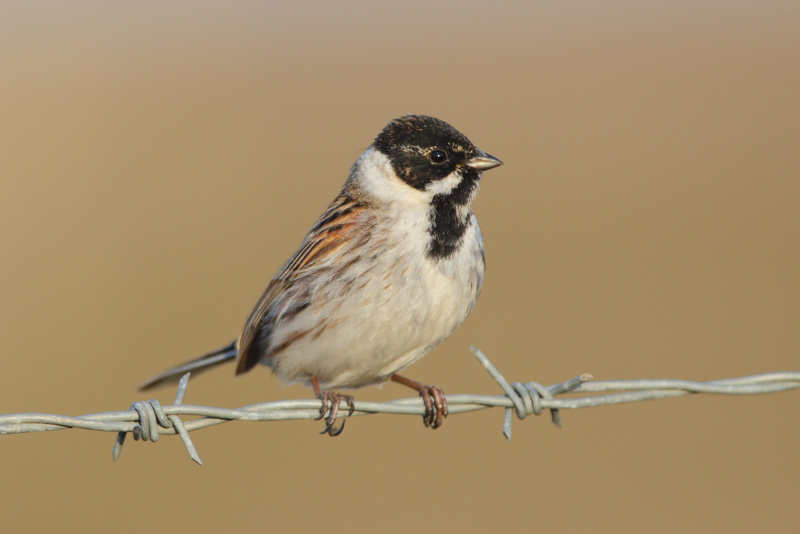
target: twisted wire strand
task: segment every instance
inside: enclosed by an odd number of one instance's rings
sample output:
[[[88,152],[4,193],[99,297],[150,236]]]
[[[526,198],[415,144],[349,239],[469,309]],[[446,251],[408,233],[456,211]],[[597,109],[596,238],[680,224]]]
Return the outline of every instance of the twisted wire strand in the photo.
[[[788,371],[700,382],[684,380],[628,380],[594,381],[591,375],[583,374],[559,384],[544,386],[536,382],[509,383],[479,349],[470,347],[475,356],[503,390],[504,395],[458,394],[446,395],[450,415],[497,407],[504,408],[503,433],[510,441],[513,416],[522,419],[531,414],[538,415],[549,409],[553,424],[561,426],[560,409],[575,409],[697,394],[747,395],[780,392],[800,388],[800,372]],[[188,432],[231,421],[263,421],[317,419],[320,413],[320,400],[285,400],[259,403],[234,409],[206,406],[183,404],[190,375],[188,373],[180,380],[173,404],[163,406],[156,400],[134,402],[128,411],[95,413],[76,417],[51,414],[33,413],[0,415],[0,435],[76,428],[117,433],[112,453],[116,462],[128,433],[133,434],[135,440],[157,441],[160,435],[179,435],[191,459],[203,465]],[[341,413],[339,417],[353,417],[378,413],[420,415],[425,412],[422,398],[416,397],[378,403],[356,401],[354,414]],[[574,398],[554,398],[565,393],[596,393],[592,395]],[[197,416],[196,420],[183,421],[180,416]]]

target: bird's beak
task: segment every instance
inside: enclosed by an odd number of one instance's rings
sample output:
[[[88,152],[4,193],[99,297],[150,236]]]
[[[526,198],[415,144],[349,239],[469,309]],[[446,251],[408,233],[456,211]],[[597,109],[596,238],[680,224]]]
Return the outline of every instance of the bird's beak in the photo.
[[[503,162],[497,158],[477,148],[474,150],[473,157],[466,161],[465,165],[475,170],[483,171],[497,167],[503,164]]]

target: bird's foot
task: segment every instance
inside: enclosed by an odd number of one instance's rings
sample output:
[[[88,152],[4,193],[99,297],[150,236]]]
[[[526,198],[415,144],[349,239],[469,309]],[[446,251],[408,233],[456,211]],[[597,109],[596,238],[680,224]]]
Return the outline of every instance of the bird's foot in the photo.
[[[426,385],[396,374],[391,377],[392,380],[417,390],[422,398],[425,408],[425,412],[423,415],[423,422],[426,427],[430,427],[436,429],[442,425],[443,419],[447,417],[448,413],[447,401],[443,390],[435,386]]]
[[[355,409],[353,396],[331,391],[320,391],[316,378],[312,378],[312,384],[317,398],[322,401],[322,405],[319,411],[319,415],[315,420],[323,419],[327,412],[326,423],[326,427],[320,434],[327,434],[332,437],[337,436],[343,431],[346,421],[343,421],[339,427],[335,425],[340,405],[343,401],[349,408],[348,416],[352,415]]]
[[[353,414],[355,409],[353,396],[330,391],[320,392],[318,398],[323,402],[320,411],[320,415],[314,419],[318,420],[324,418],[327,411],[326,427],[320,434],[326,433],[330,436],[338,436],[343,431],[346,421],[342,421],[341,425],[337,428],[335,425],[341,402],[344,401],[349,408],[348,416]]]
[[[423,421],[426,427],[430,427],[434,429],[438,428],[442,425],[443,417],[447,417],[448,413],[447,401],[443,390],[435,386],[430,386],[426,385],[420,392],[426,411],[423,417]]]

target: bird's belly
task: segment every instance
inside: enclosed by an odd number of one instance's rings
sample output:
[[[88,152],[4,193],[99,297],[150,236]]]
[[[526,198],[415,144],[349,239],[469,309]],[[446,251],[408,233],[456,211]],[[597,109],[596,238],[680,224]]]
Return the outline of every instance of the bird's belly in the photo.
[[[395,261],[386,262],[393,267],[379,277],[370,271],[347,283],[356,285],[338,288],[332,285],[308,308],[284,328],[286,332],[308,332],[268,361],[283,382],[308,381],[314,375],[323,389],[348,387],[353,388],[381,382],[411,364],[444,340],[462,323],[473,307],[481,287],[483,269],[480,242],[476,240],[475,244],[462,251],[467,257],[456,257],[441,263],[409,261],[400,254]]]

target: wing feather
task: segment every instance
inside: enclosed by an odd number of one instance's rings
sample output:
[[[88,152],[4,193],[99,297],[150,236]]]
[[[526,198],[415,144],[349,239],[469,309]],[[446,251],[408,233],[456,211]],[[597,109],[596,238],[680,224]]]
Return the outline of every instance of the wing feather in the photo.
[[[254,343],[263,328],[268,332],[271,328],[265,322],[277,300],[278,296],[291,287],[299,277],[329,265],[329,260],[335,252],[348,245],[369,226],[366,222],[366,206],[343,192],[333,202],[310,231],[298,249],[271,281],[261,296],[247,321],[238,342],[237,365],[236,374],[241,374],[253,368],[263,356],[265,347],[260,343]]]

